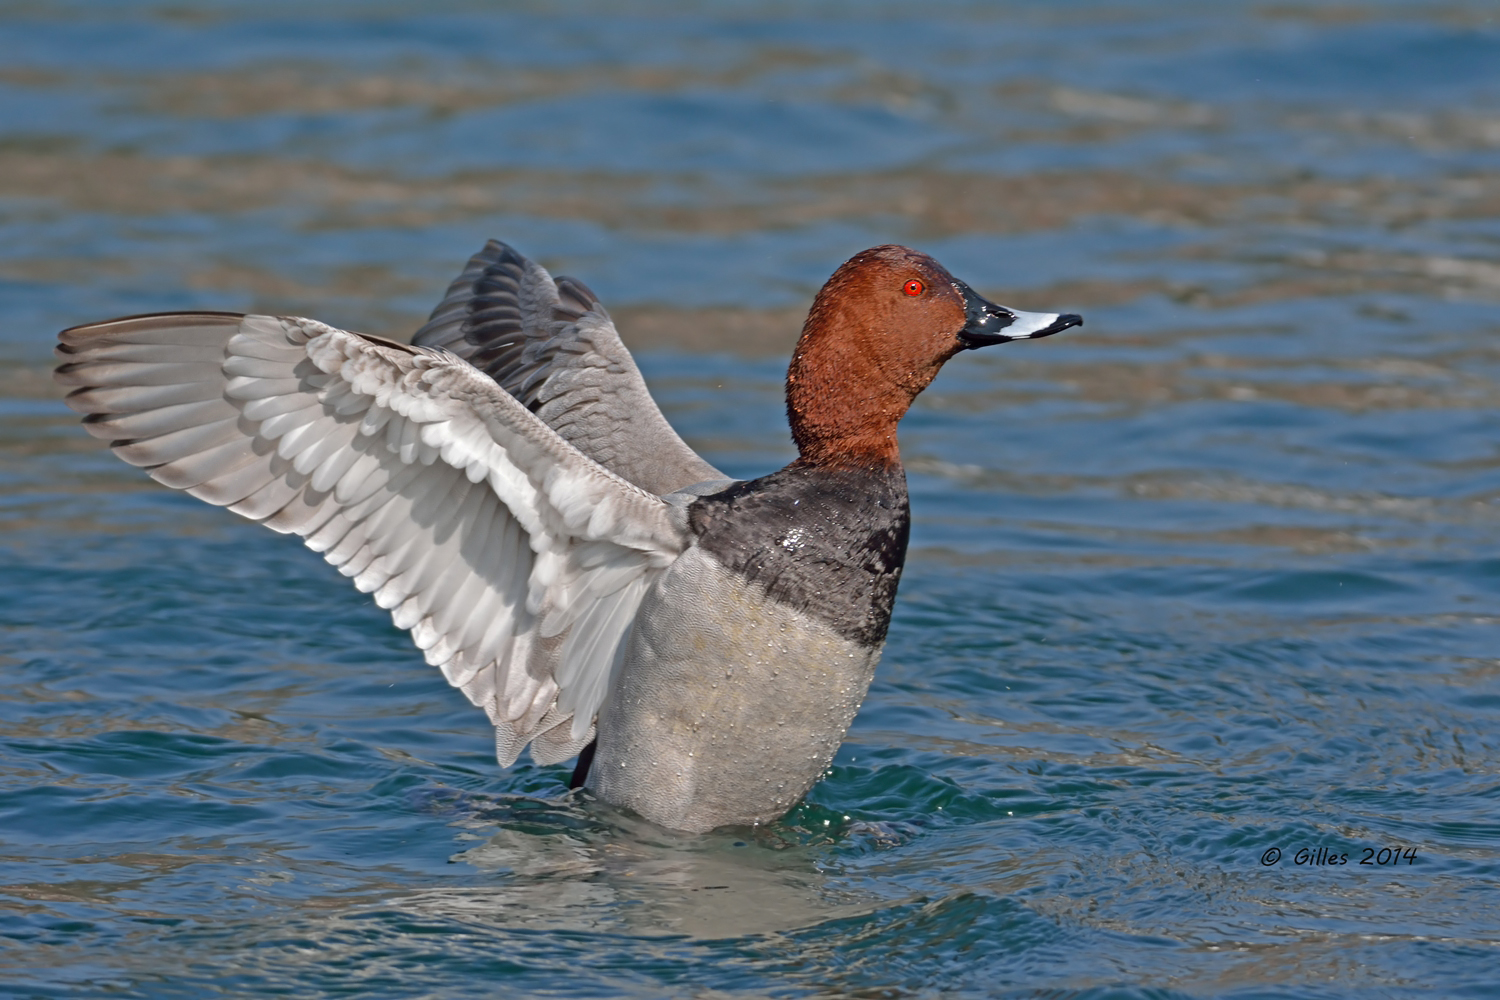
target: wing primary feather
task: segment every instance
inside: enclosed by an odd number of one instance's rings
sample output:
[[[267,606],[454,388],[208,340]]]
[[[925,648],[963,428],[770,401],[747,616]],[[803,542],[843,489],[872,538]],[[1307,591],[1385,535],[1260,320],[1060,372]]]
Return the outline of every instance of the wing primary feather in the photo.
[[[176,404],[134,413],[108,413],[90,414],[83,422],[86,430],[93,436],[106,440],[148,438],[175,431],[237,417],[238,412],[223,399],[214,399]]]

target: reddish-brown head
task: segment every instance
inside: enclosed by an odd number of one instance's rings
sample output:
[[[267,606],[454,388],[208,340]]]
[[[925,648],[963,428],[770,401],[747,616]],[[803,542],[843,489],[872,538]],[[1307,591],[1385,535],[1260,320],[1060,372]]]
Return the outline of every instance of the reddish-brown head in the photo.
[[[1083,322],[1075,315],[1020,313],[984,300],[929,255],[902,246],[886,245],[860,252],[840,267],[817,294],[791,362],[787,378],[787,403],[792,432],[803,460],[820,464],[889,465],[900,462],[895,427],[916,396],[934,379],[944,362],[961,351],[995,343],[1046,336]]]

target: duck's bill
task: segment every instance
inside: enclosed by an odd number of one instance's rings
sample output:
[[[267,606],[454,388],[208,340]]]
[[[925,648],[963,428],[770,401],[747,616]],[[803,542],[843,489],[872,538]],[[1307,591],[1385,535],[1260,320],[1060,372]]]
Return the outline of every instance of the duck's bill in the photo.
[[[1032,340],[1050,336],[1069,328],[1083,325],[1083,318],[1076,314],[1036,313],[1011,309],[989,301],[965,286],[960,287],[965,299],[967,324],[957,335],[968,350],[1016,340]]]

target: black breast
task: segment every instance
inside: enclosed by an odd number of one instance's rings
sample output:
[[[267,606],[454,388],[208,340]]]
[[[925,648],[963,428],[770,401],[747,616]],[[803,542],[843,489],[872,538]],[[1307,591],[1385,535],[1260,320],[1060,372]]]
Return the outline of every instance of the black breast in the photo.
[[[696,500],[689,509],[690,527],[699,537],[700,547],[773,598],[822,619],[847,638],[874,647],[884,642],[907,548],[910,522],[906,481],[902,468],[833,470],[794,463],[781,471]]]

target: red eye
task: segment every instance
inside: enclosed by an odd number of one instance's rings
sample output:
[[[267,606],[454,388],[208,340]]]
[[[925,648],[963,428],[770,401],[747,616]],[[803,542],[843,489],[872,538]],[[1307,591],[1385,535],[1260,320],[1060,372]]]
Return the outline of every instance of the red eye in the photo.
[[[917,296],[922,294],[925,290],[925,285],[919,280],[913,279],[906,282],[903,289],[906,295],[911,296]]]

